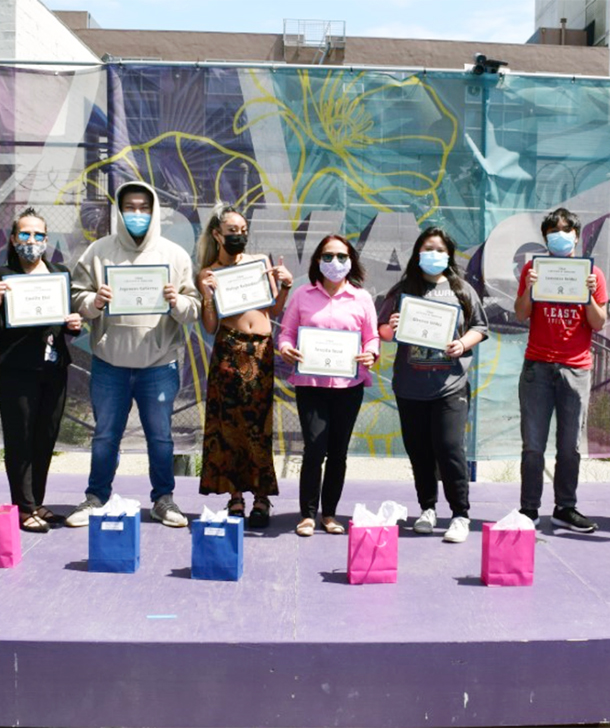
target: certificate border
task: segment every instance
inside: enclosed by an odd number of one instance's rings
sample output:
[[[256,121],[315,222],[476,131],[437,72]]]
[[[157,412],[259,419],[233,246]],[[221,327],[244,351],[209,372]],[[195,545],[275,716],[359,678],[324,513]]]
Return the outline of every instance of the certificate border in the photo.
[[[228,311],[222,308],[217,290],[214,291],[214,299],[218,316],[220,318],[225,318],[243,313],[250,310],[260,310],[274,305],[276,301],[271,286],[268,275],[265,274],[269,297],[269,301],[253,306],[247,306],[243,308]],[[236,265],[223,267],[215,269],[211,269],[215,276],[220,273],[222,278],[223,271],[233,271],[240,268],[251,266],[263,266],[263,274],[267,267],[266,260],[262,259],[251,261]]]
[[[572,297],[566,296],[562,297],[544,298],[539,298],[535,297],[535,291],[536,283],[530,288],[530,293],[532,302],[560,303],[582,305],[588,305],[591,301],[591,292],[587,287],[586,289],[588,296],[586,300],[576,300]],[[532,268],[535,268],[535,261],[539,260],[556,262],[560,260],[564,262],[573,261],[585,261],[590,263],[588,276],[593,272],[594,258],[580,256],[568,257],[564,257],[544,255],[536,255],[532,257]]]
[[[400,321],[395,333],[395,341],[400,344],[410,344],[440,351],[444,351],[447,345],[455,338],[459,323],[459,316],[462,309],[460,305],[433,300],[417,296],[406,294],[402,294],[399,314],[402,319],[403,309],[405,303],[405,299],[409,299],[418,303],[433,307],[441,306],[451,308],[455,310],[455,319],[451,334],[452,338],[442,348],[437,346],[431,346],[429,341],[425,339],[419,339],[405,340],[399,338]]]
[[[106,284],[112,288],[110,282],[109,270],[115,270],[128,271],[133,272],[134,270],[146,270],[154,268],[165,268],[167,271],[167,283],[170,283],[170,268],[169,264],[156,264],[144,265],[136,264],[134,265],[107,265],[104,267]],[[165,301],[166,308],[157,310],[148,310],[144,312],[138,311],[120,312],[112,311],[113,303],[111,300],[106,306],[106,315],[111,316],[149,315],[165,315],[169,313],[171,309],[169,302]]]
[[[34,274],[18,274],[3,276],[2,281],[8,281],[16,279],[23,280],[29,280],[30,277],[39,279],[40,277],[48,281],[48,276],[65,279],[65,302],[66,316],[71,312],[70,301],[70,277],[69,272],[57,271],[42,275]],[[11,323],[11,306],[8,302],[12,299],[9,294],[5,303],[5,320],[7,328],[21,328],[31,326],[63,325],[65,322],[65,317],[59,319],[47,317],[37,318],[36,322],[20,323]]]
[[[362,342],[362,336],[360,331],[356,331],[309,326],[298,326],[297,347],[300,351],[301,340],[303,331],[321,331],[332,332],[339,335],[343,334],[357,336],[358,344],[358,353],[360,353]],[[353,365],[353,374],[339,373],[334,373],[330,374],[312,369],[303,371],[301,362],[297,362],[296,373],[305,376],[313,376],[336,377],[347,379],[356,379],[358,376],[359,363],[354,360]]]

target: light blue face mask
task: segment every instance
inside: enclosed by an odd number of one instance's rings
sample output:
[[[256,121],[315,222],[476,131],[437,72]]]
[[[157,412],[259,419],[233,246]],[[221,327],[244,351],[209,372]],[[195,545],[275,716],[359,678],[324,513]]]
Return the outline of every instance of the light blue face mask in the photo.
[[[150,225],[151,217],[150,213],[124,213],[123,218],[128,232],[135,237],[143,237],[146,233]]]
[[[449,264],[449,256],[446,252],[432,251],[421,251],[419,255],[419,265],[423,272],[429,275],[433,276],[442,274],[447,268]]]
[[[548,249],[552,256],[563,257],[568,257],[574,249],[576,242],[576,232],[573,230],[569,232],[560,231],[548,233],[546,237]]]

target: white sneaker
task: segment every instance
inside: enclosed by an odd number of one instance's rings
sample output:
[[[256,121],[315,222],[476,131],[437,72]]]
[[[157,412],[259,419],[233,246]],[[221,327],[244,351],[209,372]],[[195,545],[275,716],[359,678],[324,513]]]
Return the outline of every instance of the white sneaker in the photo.
[[[437,521],[436,513],[434,509],[430,508],[422,511],[421,515],[417,519],[414,524],[413,529],[416,533],[423,534],[428,534],[432,533],[433,529],[436,525]]]
[[[154,502],[150,512],[151,518],[160,522],[164,525],[170,527],[179,528],[188,526],[188,520],[174,502],[171,494],[162,496]]]
[[[90,514],[93,509],[103,507],[101,501],[95,496],[90,494],[86,494],[85,500],[78,505],[68,516],[65,520],[65,524],[70,527],[84,527],[89,525],[89,518]]]
[[[443,539],[444,541],[454,543],[461,543],[465,541],[469,534],[469,529],[470,519],[463,517],[454,517],[451,521],[449,527],[445,533]]]

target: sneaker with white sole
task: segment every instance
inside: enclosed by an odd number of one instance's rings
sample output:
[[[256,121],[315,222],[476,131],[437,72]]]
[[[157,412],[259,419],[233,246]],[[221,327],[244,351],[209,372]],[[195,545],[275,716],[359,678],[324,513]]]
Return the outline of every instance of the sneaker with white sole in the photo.
[[[103,505],[99,498],[91,494],[86,494],[85,500],[78,505],[65,519],[65,524],[70,527],[83,527],[89,525],[89,517],[91,513],[95,508],[99,508]]]
[[[560,508],[556,506],[551,517],[551,523],[556,526],[577,532],[584,533],[591,533],[598,529],[598,524],[586,517],[576,510],[576,508],[570,507]]]
[[[188,526],[188,520],[175,503],[171,494],[161,496],[161,497],[153,503],[150,513],[152,519],[161,522],[163,525],[178,528]]]
[[[434,509],[430,508],[422,511],[421,515],[416,520],[413,527],[414,532],[421,534],[428,534],[432,533],[437,521],[436,513]]]
[[[445,533],[443,539],[444,541],[454,543],[461,543],[465,541],[469,534],[469,527],[470,521],[467,517],[452,517],[449,527]]]

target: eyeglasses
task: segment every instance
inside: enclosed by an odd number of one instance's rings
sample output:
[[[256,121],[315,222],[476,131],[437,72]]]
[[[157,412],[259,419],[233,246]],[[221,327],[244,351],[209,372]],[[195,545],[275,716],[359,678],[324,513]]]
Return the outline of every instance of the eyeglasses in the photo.
[[[35,241],[39,243],[43,242],[47,236],[46,233],[36,232],[32,233],[23,231],[17,233],[17,237],[19,241],[25,243],[29,241],[30,237],[33,236]]]
[[[321,253],[321,260],[326,263],[330,263],[336,257],[340,263],[345,263],[348,259],[350,255],[343,253]]]

